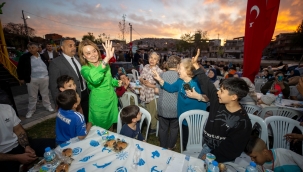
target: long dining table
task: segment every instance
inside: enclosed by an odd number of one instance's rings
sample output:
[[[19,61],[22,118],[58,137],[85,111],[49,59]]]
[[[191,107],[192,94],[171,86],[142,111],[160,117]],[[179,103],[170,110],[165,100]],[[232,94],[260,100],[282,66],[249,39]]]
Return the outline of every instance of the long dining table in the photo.
[[[177,171],[200,172],[205,171],[204,166],[204,162],[203,160],[188,156],[147,143],[112,132],[99,127],[93,126],[84,140],[78,141],[69,141],[58,146],[55,151],[60,154],[65,148],[72,148],[72,156],[73,160],[69,169],[69,171],[83,172],[104,171],[120,172],[145,171],[156,172],[173,171]],[[105,146],[105,144],[108,139],[119,139],[129,145],[121,151],[115,151],[115,150]]]

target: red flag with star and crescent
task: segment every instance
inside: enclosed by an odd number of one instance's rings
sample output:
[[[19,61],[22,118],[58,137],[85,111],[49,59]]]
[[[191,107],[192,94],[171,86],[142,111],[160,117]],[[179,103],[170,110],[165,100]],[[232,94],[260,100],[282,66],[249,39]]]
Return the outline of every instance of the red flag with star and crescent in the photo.
[[[276,23],[279,8],[280,0],[248,0],[247,4],[246,21],[245,28],[244,49],[243,72],[243,76],[248,77],[252,81],[254,81],[255,77],[259,71],[263,49],[269,44],[273,35]]]

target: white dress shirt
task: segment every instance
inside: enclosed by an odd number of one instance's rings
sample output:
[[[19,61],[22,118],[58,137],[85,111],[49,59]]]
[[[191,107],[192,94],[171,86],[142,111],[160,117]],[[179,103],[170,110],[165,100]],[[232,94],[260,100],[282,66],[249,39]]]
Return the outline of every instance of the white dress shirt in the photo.
[[[76,74],[77,75],[78,75],[75,67],[73,63],[71,58],[75,58],[75,60],[74,60],[77,65],[77,66],[79,70],[80,73],[81,71],[81,66],[77,59],[75,57],[71,57],[63,53],[62,54],[72,67],[74,70]],[[85,80],[82,76],[79,77],[82,77],[83,83],[84,88],[80,91],[82,91],[86,89],[86,85]]]
[[[53,59],[53,51],[47,51],[49,56],[49,59]]]

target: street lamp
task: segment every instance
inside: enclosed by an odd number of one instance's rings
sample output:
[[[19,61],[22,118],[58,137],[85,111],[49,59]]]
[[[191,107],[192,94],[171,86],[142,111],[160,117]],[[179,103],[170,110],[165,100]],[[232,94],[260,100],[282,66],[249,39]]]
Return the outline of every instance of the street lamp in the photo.
[[[130,30],[130,42],[132,42],[132,26],[129,22]]]
[[[30,18],[30,16],[27,16],[25,19],[24,15],[24,11],[22,9],[22,18],[24,22],[25,30],[26,34],[28,38],[29,43],[30,42],[30,38],[29,38],[27,25],[26,20]]]

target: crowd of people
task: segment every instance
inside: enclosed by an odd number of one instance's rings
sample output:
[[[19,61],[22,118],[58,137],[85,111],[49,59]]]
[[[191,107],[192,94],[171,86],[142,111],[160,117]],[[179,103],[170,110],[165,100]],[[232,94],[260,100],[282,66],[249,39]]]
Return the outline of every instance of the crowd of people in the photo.
[[[270,151],[265,147],[262,141],[251,136],[252,126],[247,113],[242,104],[261,104],[266,102],[257,99],[254,83],[242,75],[242,67],[231,63],[198,61],[200,51],[198,50],[194,58],[181,58],[175,55],[163,58],[156,52],[136,52],[133,57],[125,56],[124,60],[131,60],[135,66],[141,66],[139,79],[141,86],[139,99],[140,105],[134,105],[133,96],[130,106],[122,108],[120,115],[123,123],[122,129],[119,133],[144,142],[146,138],[142,136],[139,122],[141,118],[140,106],[146,109],[151,115],[151,124],[149,133],[154,135],[159,120],[159,136],[160,146],[171,150],[175,149],[179,130],[178,119],[182,113],[191,110],[201,110],[208,111],[209,115],[203,133],[203,144],[198,158],[205,160],[207,152],[215,155],[218,162],[226,162],[233,161],[244,151],[259,165],[272,170],[279,168],[287,169],[289,165],[297,169],[303,170],[303,157],[293,152],[276,150],[271,150],[276,154],[275,158],[269,156]],[[117,123],[119,103],[118,98],[128,91],[134,91],[130,84],[130,80],[123,68],[119,68],[116,77],[111,74],[110,64],[117,59],[115,51],[110,40],[103,43],[104,53],[101,53],[97,45],[89,40],[82,40],[77,48],[73,38],[63,38],[60,44],[62,52],[58,54],[47,45],[47,51],[41,54],[39,52],[39,45],[35,43],[28,43],[28,52],[20,57],[17,70],[20,82],[27,84],[28,94],[28,112],[25,118],[30,118],[34,115],[39,94],[41,94],[44,107],[49,111],[57,111],[56,124],[56,138],[51,141],[43,139],[42,144],[46,141],[54,143],[52,147],[59,145],[71,139],[80,140],[84,139],[92,126],[98,126],[113,131],[113,124]],[[1,124],[0,137],[0,166],[8,170],[12,164],[25,164],[34,160],[41,155],[40,149],[43,144],[39,146],[29,141],[19,119],[9,105],[0,105],[5,111],[0,111]],[[291,96],[286,80],[298,76],[294,70],[286,79],[283,71],[272,73],[272,69],[268,68],[263,70],[263,77],[269,80],[260,90],[265,94],[270,93],[276,95],[283,93],[284,98]],[[187,122],[183,120],[182,124],[183,138],[183,150],[186,150],[189,131]],[[279,157],[288,154],[302,160],[292,160],[276,162]],[[303,78],[298,78],[297,94],[303,93]],[[302,139],[302,134],[291,134],[286,136],[289,140]],[[50,104],[49,90],[56,104],[54,108]],[[262,165],[266,162],[273,166]]]

